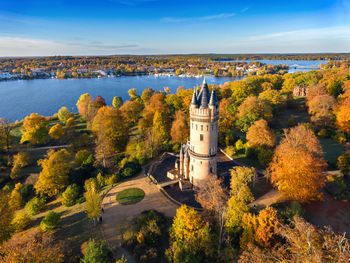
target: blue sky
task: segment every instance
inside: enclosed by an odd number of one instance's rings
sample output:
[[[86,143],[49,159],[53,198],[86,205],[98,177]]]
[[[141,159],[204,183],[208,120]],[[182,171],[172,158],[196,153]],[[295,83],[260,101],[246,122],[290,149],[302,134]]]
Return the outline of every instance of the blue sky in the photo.
[[[184,0],[171,1],[149,0],[0,0],[0,56],[69,55],[146,54],[213,53],[296,53],[319,52],[350,52],[350,0],[301,0],[287,1],[265,0],[238,1],[232,0]]]

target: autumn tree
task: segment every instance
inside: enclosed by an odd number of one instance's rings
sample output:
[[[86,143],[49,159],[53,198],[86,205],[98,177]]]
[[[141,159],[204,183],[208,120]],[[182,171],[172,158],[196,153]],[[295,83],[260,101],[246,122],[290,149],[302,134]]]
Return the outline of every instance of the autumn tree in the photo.
[[[8,239],[11,235],[12,230],[10,226],[11,226],[11,223],[14,216],[14,212],[10,207],[9,202],[10,198],[8,193],[5,192],[0,190],[0,244],[4,241]],[[0,259],[1,257],[1,252],[0,254]]]
[[[333,122],[333,110],[336,102],[333,96],[327,95],[318,95],[320,96],[316,96],[310,101],[308,101],[308,109],[309,113],[311,116],[311,121],[317,125],[322,127],[326,127],[331,125]]]
[[[60,108],[57,114],[57,116],[60,121],[60,122],[65,123],[66,123],[68,119],[72,117],[73,115],[66,106]]]
[[[100,108],[101,108],[107,105],[103,97],[99,96],[98,96],[88,105],[86,117],[87,123],[87,127],[90,128],[92,127],[92,124],[95,117]]]
[[[120,108],[123,104],[123,100],[122,98],[118,96],[114,96],[112,102],[112,106],[117,109],[121,109]]]
[[[273,132],[269,127],[267,121],[263,119],[262,119],[252,123],[254,124],[248,128],[247,135],[246,135],[249,146],[254,148],[261,147],[269,147],[271,148],[275,146],[275,142],[276,142],[275,136]]]
[[[223,185],[222,180],[214,176],[210,176],[208,180],[200,187],[195,196],[196,200],[199,202],[209,218],[213,221],[215,227],[219,229],[219,251],[221,246],[223,233],[223,229],[225,222],[226,205],[228,198],[228,194]]]
[[[167,251],[167,255],[170,262],[178,263],[183,262],[211,262],[210,259],[213,255],[212,240],[208,223],[204,221],[200,214],[193,209],[186,206],[187,205],[182,205],[177,210],[170,231],[170,247]]]
[[[45,263],[49,260],[53,263],[63,263],[64,261],[63,246],[62,242],[55,240],[52,233],[42,233],[38,228],[33,230],[20,233],[14,235],[11,239],[0,245],[0,261],[4,263],[10,263],[17,262],[22,263],[26,262]]]
[[[96,159],[102,163],[104,167],[110,166],[110,161],[113,156],[124,149],[126,145],[128,136],[127,127],[125,121],[121,112],[117,109],[112,107],[104,106],[97,113],[92,125],[92,130],[96,136]]]
[[[146,88],[142,91],[141,98],[144,103],[147,103],[153,95],[156,92],[151,88]]]
[[[22,185],[21,183],[17,183],[12,191],[10,195],[9,204],[10,208],[14,210],[16,210],[20,209],[23,205],[23,201],[21,193]]]
[[[50,137],[56,140],[59,140],[64,134],[64,130],[61,124],[58,123],[54,125],[50,128],[49,133]]]
[[[172,124],[171,130],[171,134],[172,140],[174,143],[185,143],[189,136],[189,128],[187,122],[187,117],[183,111],[177,111],[175,115],[175,119]]]
[[[22,143],[28,142],[34,145],[37,144],[42,144],[47,142],[48,140],[48,127],[46,118],[42,116],[35,113],[33,113],[24,118],[23,124],[21,142]]]
[[[264,100],[268,102],[272,105],[275,106],[282,104],[284,100],[280,92],[276,90],[272,89],[267,89],[260,93],[258,98],[261,100]]]
[[[336,123],[337,127],[348,134],[350,134],[350,97],[342,100],[339,103],[336,107],[335,111],[336,119]]]
[[[320,190],[324,185],[324,177],[323,172],[325,171],[327,164],[323,157],[323,153],[322,148],[317,138],[311,130],[304,125],[300,125],[285,131],[285,135],[280,144],[276,149],[271,164],[270,162],[269,171],[271,175],[271,181],[283,194],[291,199],[303,202],[321,198],[321,194]]]
[[[256,172],[254,168],[236,166],[231,170],[230,197],[227,203],[227,209],[225,225],[226,229],[231,233],[237,231],[241,226],[241,222],[243,215],[249,211],[249,207],[248,204],[254,200],[254,198],[249,186],[249,184],[255,180],[256,176]]]
[[[89,93],[85,93],[80,96],[76,104],[78,111],[82,118],[86,119],[88,111],[88,108],[90,104],[91,104],[93,100]]]
[[[13,156],[13,163],[10,175],[11,179],[15,179],[19,177],[20,170],[25,167],[29,165],[30,161],[30,157],[29,157],[28,153],[23,152],[19,152]]]
[[[87,180],[85,184],[85,191],[84,196],[86,201],[86,205],[85,209],[88,216],[91,219],[96,223],[98,218],[100,217],[102,208],[101,209],[102,200],[96,188],[96,184],[94,180]]]
[[[0,118],[0,145],[4,145],[8,154],[9,155],[11,140],[12,137],[11,132],[12,131],[14,127],[10,122],[10,121],[4,118]]]
[[[127,101],[121,106],[120,110],[124,118],[126,123],[130,126],[135,125],[138,121],[141,115],[141,113],[143,109],[143,105],[141,101],[139,100],[134,100],[132,101]]]
[[[256,121],[260,119],[264,119],[269,120],[272,118],[272,109],[270,105],[265,101],[259,100],[256,96],[252,96],[245,99],[238,109],[237,118],[238,118],[237,123],[239,126],[243,131],[247,131],[250,126]]]
[[[128,90],[128,94],[130,98],[130,100],[135,100],[140,98],[137,93],[137,92],[136,88],[133,88]]]
[[[35,188],[38,193],[51,197],[56,195],[60,193],[64,190],[67,185],[68,181],[69,172],[71,168],[71,155],[66,149],[62,149],[57,151],[51,150],[47,153],[47,158],[39,160],[38,163],[42,168],[37,183],[35,184]]]
[[[268,207],[260,211],[258,215],[256,215],[249,213],[244,214],[242,220],[242,226],[243,232],[240,241],[240,245],[242,249],[249,243],[254,243],[260,246],[265,247],[269,247],[273,245],[273,241],[277,236],[277,229],[280,225],[280,221],[278,217],[277,210],[271,207]]]
[[[314,226],[308,223],[301,218],[295,217],[291,225],[281,225],[277,229],[276,233],[283,242],[272,248],[267,249],[263,249],[253,245],[248,246],[246,250],[241,255],[238,262],[242,263],[269,262],[332,262],[347,263],[350,256],[350,244],[348,239],[343,235],[336,234],[329,228],[318,229]]]

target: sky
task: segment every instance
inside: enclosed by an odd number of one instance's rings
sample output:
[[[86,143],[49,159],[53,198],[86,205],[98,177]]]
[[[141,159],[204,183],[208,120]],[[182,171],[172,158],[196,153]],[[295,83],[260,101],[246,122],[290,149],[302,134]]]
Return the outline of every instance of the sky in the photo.
[[[153,0],[0,0],[0,56],[38,56],[61,55],[102,55],[125,54],[179,54],[202,53],[308,53],[331,52],[350,52],[350,0],[249,0],[179,0],[175,1]]]

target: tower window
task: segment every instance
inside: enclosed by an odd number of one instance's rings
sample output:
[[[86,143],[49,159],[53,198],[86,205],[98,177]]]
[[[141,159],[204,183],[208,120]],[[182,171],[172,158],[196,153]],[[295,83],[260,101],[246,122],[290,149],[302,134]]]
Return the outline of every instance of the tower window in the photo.
[[[196,130],[198,130],[198,125],[196,123]]]
[[[203,141],[204,139],[204,135],[202,134],[200,134],[200,141]]]
[[[191,167],[191,171],[195,170],[193,168],[193,164]]]
[[[207,128],[207,132],[208,130],[208,125],[206,126]]]
[[[201,125],[201,131],[203,131],[203,125]]]

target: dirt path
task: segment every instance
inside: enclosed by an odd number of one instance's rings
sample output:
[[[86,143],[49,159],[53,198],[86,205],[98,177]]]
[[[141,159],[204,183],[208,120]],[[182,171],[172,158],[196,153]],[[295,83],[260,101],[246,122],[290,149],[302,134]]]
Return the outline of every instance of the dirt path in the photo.
[[[104,198],[102,204],[104,209],[102,227],[106,239],[111,247],[118,257],[125,255],[129,262],[135,262],[133,258],[121,247],[122,238],[121,234],[129,222],[143,211],[153,209],[165,214],[167,217],[173,217],[178,206],[165,197],[153,183],[151,183],[149,179],[142,174],[135,178],[129,181],[121,183],[121,184],[111,189]],[[145,193],[144,199],[138,203],[131,205],[120,205],[116,200],[116,193],[131,187],[141,188]]]

